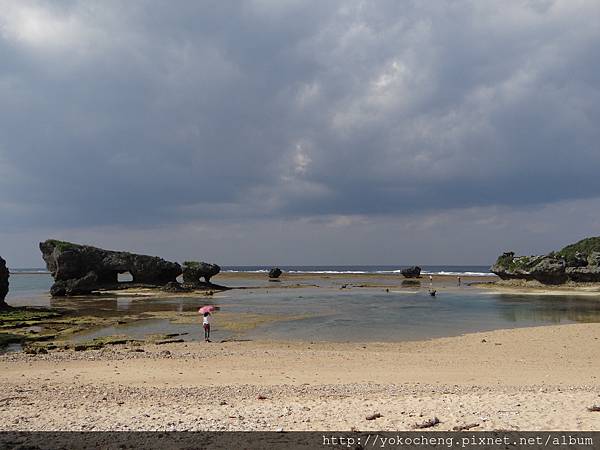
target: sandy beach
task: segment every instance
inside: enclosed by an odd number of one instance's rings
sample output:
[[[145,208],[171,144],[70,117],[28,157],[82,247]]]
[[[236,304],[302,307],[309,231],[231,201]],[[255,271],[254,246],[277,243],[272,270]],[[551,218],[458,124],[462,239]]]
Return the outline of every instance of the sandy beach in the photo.
[[[192,342],[162,345],[114,346],[95,351],[54,351],[39,355],[16,353],[0,355],[0,430],[278,430],[409,430],[415,425],[437,416],[441,423],[430,429],[449,430],[456,426],[478,424],[473,430],[592,430],[600,428],[600,412],[589,412],[587,407],[600,404],[600,324],[576,324],[503,330],[415,342],[385,343],[239,342],[215,343]],[[365,420],[372,413],[382,414],[377,420]]]

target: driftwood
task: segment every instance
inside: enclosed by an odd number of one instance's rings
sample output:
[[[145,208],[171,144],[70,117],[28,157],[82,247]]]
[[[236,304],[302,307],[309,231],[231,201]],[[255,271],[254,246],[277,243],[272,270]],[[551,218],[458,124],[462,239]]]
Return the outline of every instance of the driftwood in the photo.
[[[455,426],[453,427],[453,431],[465,431],[479,426],[479,423],[472,423],[468,424]]]
[[[377,412],[370,415],[366,416],[366,420],[374,420],[383,416],[379,413]]]
[[[421,429],[433,427],[441,422],[440,421],[437,417],[433,418],[421,423],[414,423],[413,428],[417,429]]]
[[[600,405],[592,405],[593,406],[586,408],[591,412],[600,412]]]

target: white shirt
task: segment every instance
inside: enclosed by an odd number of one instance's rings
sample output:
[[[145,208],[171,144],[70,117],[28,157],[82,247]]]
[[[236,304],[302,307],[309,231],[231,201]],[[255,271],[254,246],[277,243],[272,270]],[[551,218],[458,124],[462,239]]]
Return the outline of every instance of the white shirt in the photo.
[[[203,324],[210,324],[212,320],[211,316],[209,315],[205,316],[203,316]]]

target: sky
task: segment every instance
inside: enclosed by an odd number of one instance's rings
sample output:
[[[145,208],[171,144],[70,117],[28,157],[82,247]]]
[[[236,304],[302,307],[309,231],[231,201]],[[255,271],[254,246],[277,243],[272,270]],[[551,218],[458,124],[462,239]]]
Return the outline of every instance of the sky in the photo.
[[[521,254],[544,253],[589,235],[600,235],[600,58],[600,3],[596,0],[505,0],[499,3],[476,0],[379,0],[113,1],[64,1],[0,0],[0,253],[12,268],[43,266],[37,242],[51,238],[157,255],[173,260],[198,259],[226,265],[348,264],[491,264],[500,252],[513,250]]]

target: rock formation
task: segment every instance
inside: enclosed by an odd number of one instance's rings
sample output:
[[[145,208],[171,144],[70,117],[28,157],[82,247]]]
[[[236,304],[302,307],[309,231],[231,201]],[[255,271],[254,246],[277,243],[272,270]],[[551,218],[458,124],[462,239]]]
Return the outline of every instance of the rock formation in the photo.
[[[275,267],[270,270],[268,274],[269,278],[274,279],[276,279],[280,277],[282,273],[282,271],[277,267]]]
[[[401,270],[401,274],[406,278],[418,278],[420,277],[421,269],[419,266],[410,266],[412,267],[405,268]]]
[[[205,262],[191,261],[187,261],[183,263],[183,281],[187,284],[197,284],[201,282],[200,278],[204,278],[206,283],[210,283],[210,278],[220,273],[220,267],[216,264],[210,264]]]
[[[4,259],[0,256],[0,310],[9,308],[8,304],[5,302],[5,298],[8,293],[9,287],[9,271],[7,267],[6,268],[6,263]]]
[[[174,283],[173,281],[164,285],[161,289],[162,291],[172,293],[186,292],[190,292],[193,290],[191,287],[185,286],[176,281]]]
[[[497,260],[490,270],[504,280],[524,280],[529,281],[534,280],[544,284],[562,284],[570,281],[575,282],[600,282],[600,237],[593,237],[584,239],[574,244],[568,246],[557,252],[552,252],[546,255],[534,256],[515,256],[514,252],[505,252]]]
[[[174,281],[182,272],[180,264],[167,261],[158,257],[106,250],[95,247],[54,240],[48,240],[39,244],[44,260],[55,281],[50,291],[53,296],[78,295],[91,294],[94,290],[119,288],[123,286],[140,285],[158,287]],[[132,282],[119,283],[117,275],[128,272],[132,275]]]

